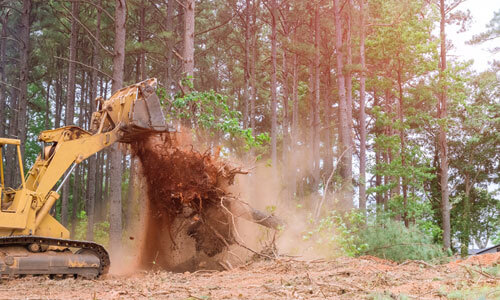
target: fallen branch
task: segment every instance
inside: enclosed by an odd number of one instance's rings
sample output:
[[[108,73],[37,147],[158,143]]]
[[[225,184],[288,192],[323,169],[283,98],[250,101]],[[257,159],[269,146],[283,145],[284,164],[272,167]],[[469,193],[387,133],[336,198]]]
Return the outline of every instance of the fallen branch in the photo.
[[[235,214],[236,216],[252,222],[272,229],[279,230],[287,224],[275,215],[255,209],[248,204],[244,202],[236,200],[229,200],[231,205],[231,212]]]
[[[398,265],[401,266],[406,265],[412,263],[416,263],[424,265],[431,268],[435,268],[435,266],[424,261],[420,260],[406,260],[406,261]]]

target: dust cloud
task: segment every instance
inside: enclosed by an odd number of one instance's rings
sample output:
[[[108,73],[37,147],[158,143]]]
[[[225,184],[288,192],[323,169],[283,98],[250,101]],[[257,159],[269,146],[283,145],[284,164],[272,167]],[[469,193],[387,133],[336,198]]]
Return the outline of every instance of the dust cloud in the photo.
[[[140,233],[135,229],[138,237],[132,250],[124,250],[130,257],[134,257],[135,263],[126,263],[127,267],[115,268],[128,271],[130,268],[152,270],[158,269],[178,272],[202,270],[219,270],[230,269],[247,261],[251,258],[279,255],[296,255],[309,259],[318,257],[310,243],[303,240],[302,235],[307,225],[308,216],[305,209],[298,209],[294,201],[283,202],[282,176],[274,169],[262,162],[256,164],[248,175],[236,176],[238,174],[247,174],[240,166],[245,164],[240,161],[234,163],[220,157],[218,150],[199,152],[203,147],[195,144],[188,133],[182,132],[169,133],[134,129],[128,133],[126,142],[130,144],[133,156],[140,162],[140,177],[144,184],[142,193],[147,195],[146,204],[141,214],[141,221],[137,223]],[[286,225],[280,230],[272,230],[248,220],[248,212],[240,213],[241,209],[235,208],[247,205],[260,211],[272,213],[285,221]]]

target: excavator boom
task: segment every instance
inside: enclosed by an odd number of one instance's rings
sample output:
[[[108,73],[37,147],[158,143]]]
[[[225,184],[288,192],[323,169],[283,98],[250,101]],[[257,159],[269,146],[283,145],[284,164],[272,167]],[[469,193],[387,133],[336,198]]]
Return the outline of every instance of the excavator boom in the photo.
[[[52,130],[43,131],[39,136],[39,140],[42,144],[42,151],[25,178],[23,172],[19,140],[0,138],[0,169],[1,173],[0,198],[0,274],[12,275],[27,274],[51,274],[95,276],[106,273],[109,266],[109,257],[103,246],[90,242],[70,240],[69,231],[54,218],[49,212],[59,197],[59,191],[75,166],[91,156],[117,142],[127,142],[127,137],[134,129],[143,129],[159,131],[168,130],[159,100],[155,92],[157,81],[153,78],[121,89],[114,93],[110,99],[97,98],[97,111],[92,114],[90,131],[74,126],[67,126]],[[16,146],[21,178],[20,188],[5,187],[2,160],[2,149],[7,145]],[[75,253],[69,249],[78,249]]]

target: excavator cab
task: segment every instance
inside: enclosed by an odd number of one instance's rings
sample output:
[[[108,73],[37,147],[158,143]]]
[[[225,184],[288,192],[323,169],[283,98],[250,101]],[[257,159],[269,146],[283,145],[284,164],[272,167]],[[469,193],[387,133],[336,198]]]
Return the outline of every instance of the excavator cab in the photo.
[[[0,138],[0,207],[1,211],[8,211],[13,204],[16,192],[17,191],[11,187],[17,186],[20,181],[23,189],[25,186],[25,182],[23,166],[22,162],[20,144],[20,140],[16,139]],[[20,178],[9,178],[11,182],[6,182],[6,166],[10,163],[16,164],[18,169],[15,173],[16,174],[20,175]],[[16,159],[15,158],[11,161],[7,163],[6,157],[5,153],[8,147],[15,147],[17,152]]]

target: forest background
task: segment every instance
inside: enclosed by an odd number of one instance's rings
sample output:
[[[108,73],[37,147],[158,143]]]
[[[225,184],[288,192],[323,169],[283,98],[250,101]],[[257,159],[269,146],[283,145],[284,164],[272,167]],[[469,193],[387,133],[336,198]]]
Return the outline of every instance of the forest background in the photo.
[[[323,246],[330,238],[348,254],[358,254],[386,247],[364,243],[380,229],[392,228],[397,236],[417,234],[417,240],[381,239],[399,246],[418,243],[466,254],[469,248],[499,243],[500,99],[499,79],[500,61],[491,59],[487,67],[478,71],[471,62],[455,54],[449,32],[466,32],[473,20],[463,0],[232,0],[228,1],[160,0],[49,0],[2,0],[0,6],[0,136],[21,139],[26,168],[31,166],[40,150],[37,137],[41,131],[72,124],[88,128],[96,97],[108,98],[120,87],[157,76],[163,109],[169,121],[182,123],[185,128],[191,128],[199,141],[213,147],[222,146],[222,155],[238,157],[245,162],[258,161],[274,171],[279,195],[267,208],[283,205],[307,211],[309,222],[303,237]],[[126,238],[125,230],[137,216],[141,204],[136,162],[116,146],[78,165],[63,190],[54,214],[76,237],[102,241],[118,248]],[[487,46],[493,59],[499,51],[500,15],[499,9],[481,33],[473,36],[467,44]],[[11,151],[5,158],[7,183],[15,187],[19,174]]]

